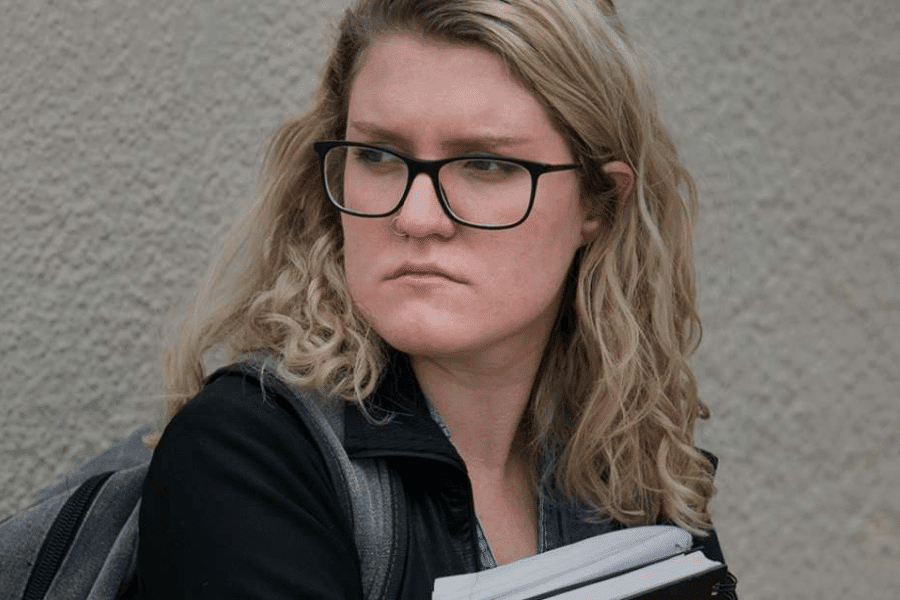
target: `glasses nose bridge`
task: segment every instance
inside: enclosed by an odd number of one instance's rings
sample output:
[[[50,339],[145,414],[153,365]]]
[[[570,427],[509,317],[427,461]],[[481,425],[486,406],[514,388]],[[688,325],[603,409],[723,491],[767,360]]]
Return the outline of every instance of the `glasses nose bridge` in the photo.
[[[452,219],[447,201],[441,186],[439,176],[439,170],[448,162],[444,160],[427,161],[406,157],[407,168],[409,173],[407,188],[403,199],[403,203],[411,190],[416,178],[422,175],[427,175],[431,182],[436,196],[443,211]]]

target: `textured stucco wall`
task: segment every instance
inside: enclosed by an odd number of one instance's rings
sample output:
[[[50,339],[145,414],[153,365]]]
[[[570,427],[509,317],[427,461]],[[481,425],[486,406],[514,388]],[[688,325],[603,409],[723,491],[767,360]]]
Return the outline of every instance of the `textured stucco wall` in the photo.
[[[703,207],[697,244],[705,339],[694,361],[703,394],[716,414],[699,429],[699,441],[721,457],[716,519],[727,556],[741,580],[742,598],[896,598],[900,583],[900,410],[897,406],[900,353],[900,160],[900,6],[896,0],[814,1],[632,0],[617,2],[629,29],[655,59],[666,115],[701,186]],[[265,139],[282,117],[298,110],[314,85],[331,19],[345,3],[275,0],[13,2],[0,0],[0,338],[0,518],[27,503],[28,492],[43,486],[157,414],[156,358],[166,314],[197,282],[231,220],[248,204]]]

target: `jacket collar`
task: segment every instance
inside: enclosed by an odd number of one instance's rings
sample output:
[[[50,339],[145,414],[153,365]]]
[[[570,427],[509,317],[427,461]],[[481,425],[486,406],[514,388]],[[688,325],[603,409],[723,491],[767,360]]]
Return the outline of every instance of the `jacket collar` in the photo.
[[[374,419],[387,419],[387,422],[379,424],[370,422],[357,404],[348,405],[344,413],[344,446],[350,458],[407,457],[440,461],[465,471],[464,463],[455,448],[429,414],[425,399],[406,356],[396,351],[392,351],[382,380],[375,393],[366,400],[366,408]]]

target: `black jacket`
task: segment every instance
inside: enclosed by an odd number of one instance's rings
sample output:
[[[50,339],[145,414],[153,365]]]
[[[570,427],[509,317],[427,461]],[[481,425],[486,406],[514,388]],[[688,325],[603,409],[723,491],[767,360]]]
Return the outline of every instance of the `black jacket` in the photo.
[[[351,526],[342,510],[324,462],[305,426],[283,404],[287,400],[262,391],[254,379],[231,373],[214,380],[171,421],[155,451],[145,483],[141,507],[138,567],[142,599],[212,598],[255,598],[271,600],[302,598],[361,598],[360,570]],[[352,457],[384,457],[400,475],[406,498],[408,544],[401,570],[398,599],[430,599],[435,577],[479,570],[479,553],[472,492],[465,466],[452,444],[428,414],[422,395],[409,369],[399,366],[381,385],[372,403],[375,411],[389,411],[396,416],[386,425],[372,425],[355,406],[345,409],[345,448]],[[550,549],[620,527],[614,522],[590,523],[584,520],[585,512],[545,488],[540,518],[541,548]],[[697,540],[711,559],[723,560],[715,533]]]

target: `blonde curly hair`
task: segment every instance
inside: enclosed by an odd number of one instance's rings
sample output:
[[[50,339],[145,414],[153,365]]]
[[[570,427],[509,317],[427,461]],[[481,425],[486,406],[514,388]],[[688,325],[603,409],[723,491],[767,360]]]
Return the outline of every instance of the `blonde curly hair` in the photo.
[[[278,372],[287,380],[362,406],[378,384],[387,358],[387,347],[354,308],[344,278],[341,220],[324,193],[313,141],[344,138],[349,90],[361,56],[380,35],[404,32],[455,43],[477,44],[502,57],[513,75],[543,103],[581,165],[581,191],[585,204],[605,218],[604,232],[575,256],[558,317],[535,381],[520,432],[535,459],[553,449],[556,484],[570,498],[592,508],[598,518],[612,518],[629,526],[668,520],[701,535],[710,527],[708,504],[715,492],[712,463],[693,446],[695,420],[709,416],[687,361],[700,342],[691,228],[697,212],[696,188],[659,116],[648,77],[609,0],[360,0],[345,14],[314,103],[305,114],[287,121],[278,129],[267,152],[259,200],[234,230],[191,310],[174,322],[172,342],[163,358],[166,423],[200,390],[209,371],[209,352],[224,349],[231,357],[269,348],[282,357]],[[629,165],[636,176],[631,197],[621,199],[600,167],[612,157]]]

